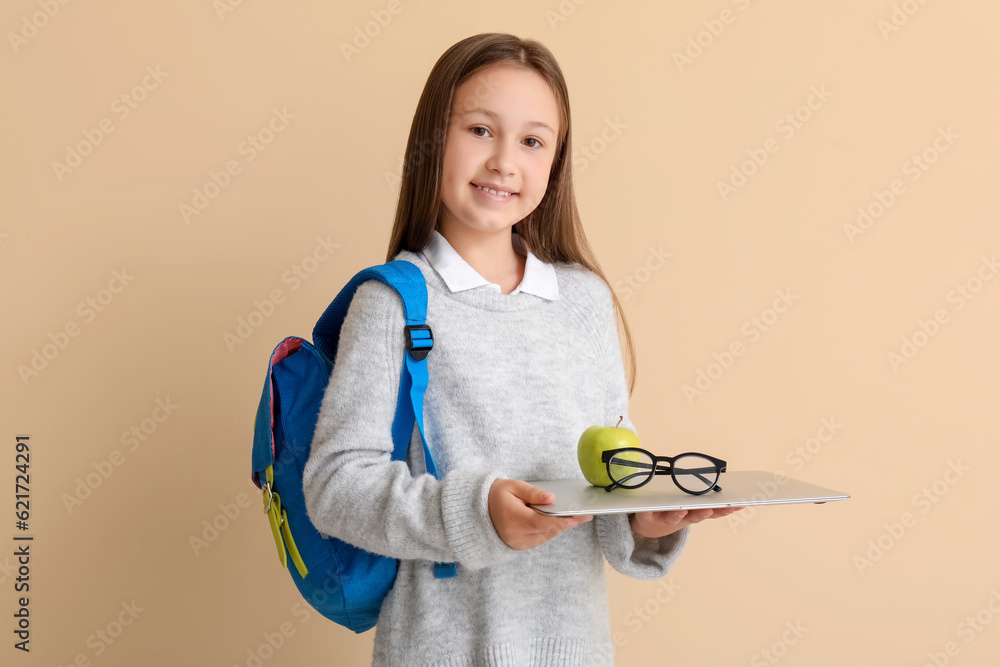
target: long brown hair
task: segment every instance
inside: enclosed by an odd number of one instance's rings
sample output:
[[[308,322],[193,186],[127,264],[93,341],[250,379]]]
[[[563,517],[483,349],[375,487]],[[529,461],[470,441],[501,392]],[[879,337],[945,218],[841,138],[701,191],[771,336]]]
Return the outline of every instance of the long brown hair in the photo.
[[[438,60],[430,72],[416,109],[405,150],[400,191],[386,262],[391,261],[403,249],[416,253],[424,248],[437,224],[441,206],[440,193],[445,142],[450,121],[455,92],[463,83],[481,69],[497,63],[512,63],[533,69],[547,81],[555,96],[561,113],[560,131],[545,195],[537,207],[514,226],[530,250],[542,261],[576,263],[594,272],[608,284],[627,347],[626,370],[630,396],[634,388],[636,371],[634,342],[620,301],[604,273],[585,235],[576,203],[571,168],[571,117],[568,93],[564,77],[552,53],[539,42],[501,33],[485,33],[466,38],[453,45]]]

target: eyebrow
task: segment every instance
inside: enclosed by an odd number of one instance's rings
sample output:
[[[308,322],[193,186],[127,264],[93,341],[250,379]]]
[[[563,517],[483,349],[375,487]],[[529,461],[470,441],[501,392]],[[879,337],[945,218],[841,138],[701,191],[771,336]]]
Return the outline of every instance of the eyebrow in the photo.
[[[494,120],[495,122],[499,122],[499,115],[495,112],[491,110],[476,107],[459,115],[464,117],[478,112],[487,116]],[[529,127],[541,127],[549,130],[554,135],[556,135],[555,130],[547,124],[541,121],[530,121],[525,124]]]

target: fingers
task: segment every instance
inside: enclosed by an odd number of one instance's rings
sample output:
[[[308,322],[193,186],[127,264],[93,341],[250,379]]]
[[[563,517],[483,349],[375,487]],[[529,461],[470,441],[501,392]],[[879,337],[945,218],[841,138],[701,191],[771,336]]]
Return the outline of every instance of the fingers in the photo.
[[[550,504],[555,498],[554,494],[534,486],[527,482],[522,480],[503,480],[510,483],[506,485],[507,491],[525,503],[523,504]]]
[[[533,548],[555,537],[564,531],[592,519],[591,515],[556,517],[544,515],[526,506],[528,504],[549,504],[554,500],[555,496],[524,481],[503,479],[494,481],[489,494],[489,513],[498,534],[505,543],[512,548],[522,550]]]
[[[530,515],[508,517],[506,524],[506,535],[502,535],[509,546],[520,551],[536,547],[556,537],[564,531],[590,520],[592,516],[555,517],[543,515],[524,507]]]
[[[687,518],[687,522],[692,525],[708,519],[717,519],[726,517],[744,508],[740,507],[726,507],[724,508],[711,508],[689,511]]]
[[[697,524],[708,519],[715,519],[727,516],[743,508],[703,508],[703,509],[660,511],[637,512],[630,523],[635,531],[641,535],[653,538],[663,537],[679,530],[684,527]]]
[[[685,518],[688,524],[693,525],[701,522],[706,519],[712,518],[715,512],[716,511],[710,508],[708,509],[702,509],[689,511],[687,516]]]
[[[718,508],[712,518],[723,518],[743,509],[743,507],[730,507],[726,508]]]
[[[651,511],[635,513],[630,522],[631,527],[639,534],[651,538],[663,537],[679,530],[688,524],[687,519],[689,512],[685,510],[677,510],[673,511]]]

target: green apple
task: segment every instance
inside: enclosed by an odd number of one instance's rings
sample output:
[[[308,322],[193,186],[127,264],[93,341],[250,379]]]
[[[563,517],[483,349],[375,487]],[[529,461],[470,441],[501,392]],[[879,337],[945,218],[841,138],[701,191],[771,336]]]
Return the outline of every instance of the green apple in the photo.
[[[578,462],[586,480],[594,485],[603,487],[613,484],[607,473],[606,463],[602,462],[602,453],[606,451],[628,447],[640,447],[639,439],[631,429],[616,426],[612,427],[602,426],[592,426],[586,429],[581,436],[578,443]],[[619,424],[623,421],[620,416]]]

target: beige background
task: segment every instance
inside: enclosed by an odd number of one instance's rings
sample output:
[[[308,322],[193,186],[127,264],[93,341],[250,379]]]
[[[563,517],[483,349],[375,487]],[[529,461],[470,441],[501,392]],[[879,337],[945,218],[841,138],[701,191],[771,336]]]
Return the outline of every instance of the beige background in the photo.
[[[733,469],[769,469],[852,493],[852,500],[820,506],[772,507],[695,528],[689,547],[663,586],[610,574],[611,620],[620,665],[756,665],[995,664],[1000,651],[1000,590],[996,530],[999,280],[990,267],[1000,252],[997,198],[998,4],[990,2],[578,2],[286,2],[67,3],[15,0],[2,9],[3,152],[0,278],[3,282],[2,517],[0,662],[30,665],[244,665],[369,664],[372,633],[356,636],[301,608],[289,576],[278,566],[258,495],[248,478],[253,415],[270,349],[284,334],[304,334],[342,284],[385,254],[405,140],[420,91],[433,63],[452,43],[477,32],[504,31],[541,40],[555,53],[571,92],[579,204],[588,234],[626,309],[638,346],[639,373],[631,414],[647,447],[666,453],[698,447],[727,459]],[[31,435],[31,655],[12,649],[15,604],[14,443],[17,434]],[[244,343],[227,345],[225,337],[276,289],[283,300]],[[180,212],[231,160],[240,171],[187,223]],[[298,285],[282,276],[312,255],[320,238],[339,247]],[[340,46],[376,25],[372,13],[391,18],[348,63]],[[273,122],[280,129],[251,161],[244,142]],[[724,195],[718,186],[760,151],[743,184]],[[879,214],[879,198],[892,204],[865,229],[855,227],[860,206]],[[781,289],[795,298],[785,313],[768,312]],[[743,346],[728,368],[715,361],[735,342]],[[702,395],[684,396],[702,372]],[[87,152],[67,171],[67,152]]]

